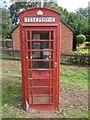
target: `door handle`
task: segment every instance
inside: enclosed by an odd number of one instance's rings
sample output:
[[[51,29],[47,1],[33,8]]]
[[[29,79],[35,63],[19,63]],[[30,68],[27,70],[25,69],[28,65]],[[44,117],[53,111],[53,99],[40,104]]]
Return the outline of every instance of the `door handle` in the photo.
[[[54,65],[54,67],[57,67],[57,62],[55,62]]]
[[[32,56],[30,56],[30,59],[32,59]]]
[[[28,56],[26,56],[26,59],[28,59]]]

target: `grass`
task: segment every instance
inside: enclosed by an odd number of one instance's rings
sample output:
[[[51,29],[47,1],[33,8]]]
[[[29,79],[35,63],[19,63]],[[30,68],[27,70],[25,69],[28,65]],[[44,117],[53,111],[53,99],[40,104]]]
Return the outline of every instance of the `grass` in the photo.
[[[45,113],[38,112],[36,113],[28,113],[22,109],[22,99],[21,95],[22,91],[21,72],[20,67],[20,61],[4,60],[3,61],[3,71],[2,94],[2,117],[5,118],[47,118],[45,117],[50,118],[88,118],[88,71],[87,67],[71,66],[69,66],[61,65],[61,71],[60,90],[60,106],[57,112],[53,113],[54,112],[50,113],[49,112]]]
[[[88,69],[84,67],[72,66],[62,66],[61,69],[61,80],[63,80],[68,81],[68,82],[82,85],[87,84],[88,80]]]

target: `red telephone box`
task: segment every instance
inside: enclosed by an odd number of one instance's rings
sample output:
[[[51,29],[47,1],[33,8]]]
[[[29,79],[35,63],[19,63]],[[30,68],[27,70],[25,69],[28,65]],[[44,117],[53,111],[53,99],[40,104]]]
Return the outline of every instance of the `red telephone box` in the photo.
[[[23,105],[25,109],[25,110],[38,111],[56,111],[58,107],[59,103],[59,89],[60,69],[60,13],[57,12],[53,10],[46,8],[31,8],[33,9],[29,9],[20,13],[20,40],[21,54],[22,72],[22,76],[23,96]]]

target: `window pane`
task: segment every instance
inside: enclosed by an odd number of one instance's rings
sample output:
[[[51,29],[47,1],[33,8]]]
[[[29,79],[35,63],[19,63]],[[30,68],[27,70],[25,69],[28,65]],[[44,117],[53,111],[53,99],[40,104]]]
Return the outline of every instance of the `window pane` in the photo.
[[[30,42],[28,42],[28,50],[30,50]]]
[[[35,62],[37,61],[33,62],[32,63],[32,67],[35,68],[53,68],[53,62],[51,61],[52,62],[48,62],[40,61],[42,62],[39,61]],[[50,64],[49,65],[49,63],[50,63]]]
[[[41,57],[40,52],[32,52],[32,59],[41,59]]]
[[[45,59],[46,60],[53,59],[53,52],[45,51],[41,52],[32,52],[32,59]]]
[[[41,61],[43,62],[32,62],[33,69],[34,68],[49,68],[49,62],[45,62]]]
[[[32,63],[28,62],[28,69],[31,69],[31,64]]]
[[[53,49],[53,43],[54,42],[50,41],[50,45],[49,49]]]
[[[32,49],[49,49],[49,42],[32,42]]]
[[[53,31],[51,31],[51,40],[53,40]]]
[[[30,40],[30,31],[27,31],[27,39]]]
[[[49,39],[49,32],[47,31],[36,31],[32,32],[32,39],[35,40],[40,40]]]
[[[34,99],[33,103],[36,104],[49,104],[49,97],[40,97],[36,96],[38,97],[34,97]]]
[[[40,49],[40,42],[32,42],[32,49]]]
[[[28,52],[28,59],[30,59],[30,52]]]

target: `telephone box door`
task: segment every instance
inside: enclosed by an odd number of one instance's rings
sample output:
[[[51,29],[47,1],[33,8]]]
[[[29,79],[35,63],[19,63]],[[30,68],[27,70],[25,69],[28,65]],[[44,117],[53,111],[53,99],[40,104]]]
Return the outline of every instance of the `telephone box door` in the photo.
[[[57,74],[57,60],[56,41],[57,29],[54,27],[48,27],[50,28],[45,27],[41,28],[43,27],[34,28],[30,27],[25,27],[24,30],[25,34],[24,39],[25,37],[26,51],[25,49],[26,59],[26,68],[27,74],[26,78],[27,82],[27,92],[28,96],[27,97],[30,109],[41,110],[56,110],[57,108],[57,104],[58,100],[57,95],[58,97]]]

